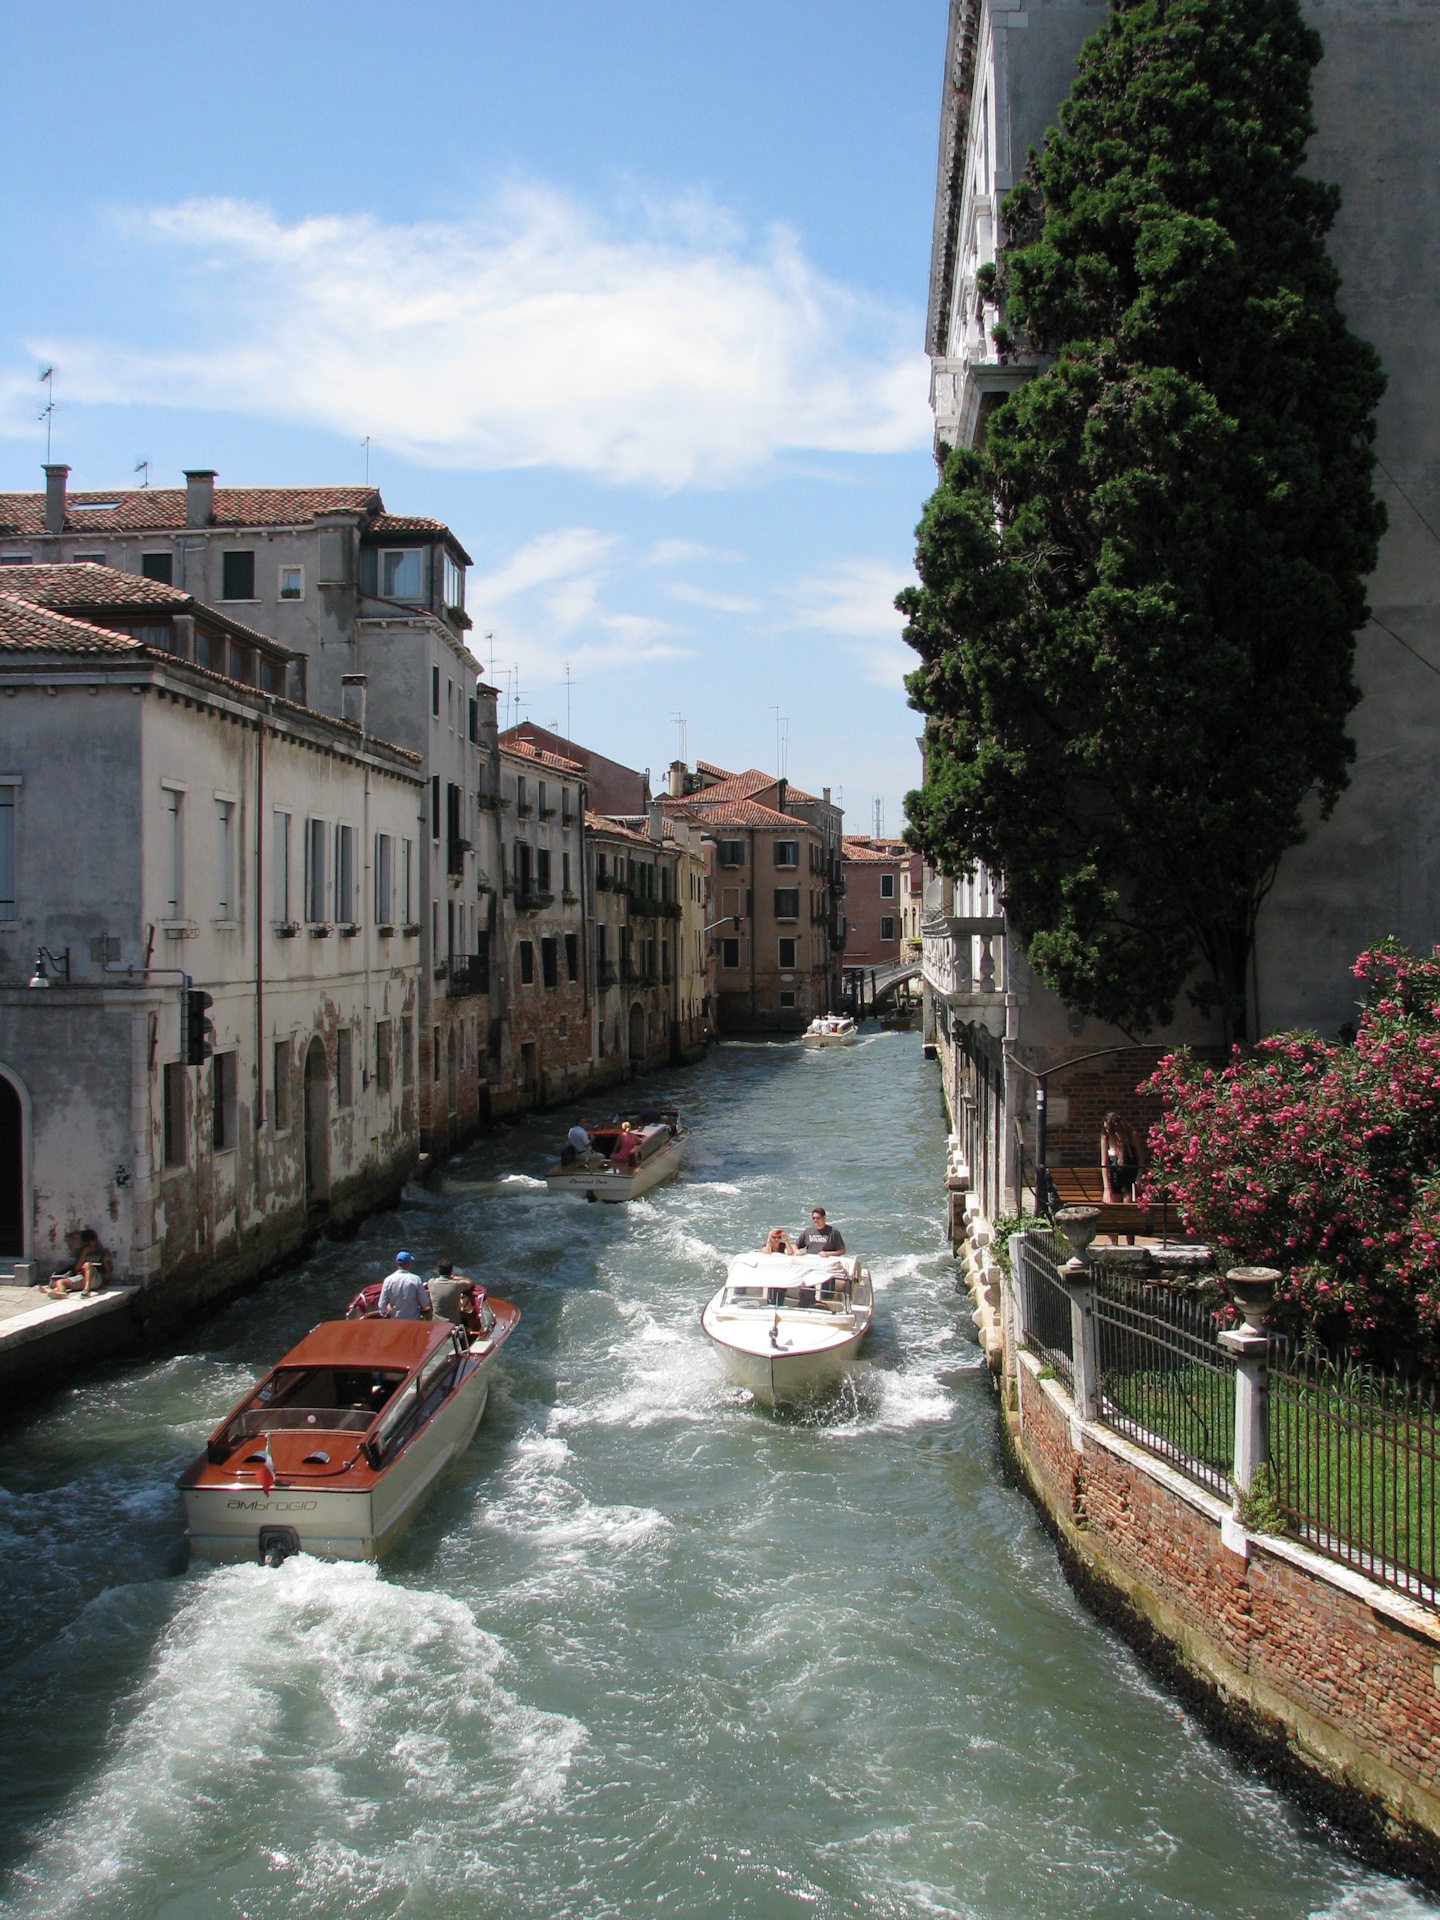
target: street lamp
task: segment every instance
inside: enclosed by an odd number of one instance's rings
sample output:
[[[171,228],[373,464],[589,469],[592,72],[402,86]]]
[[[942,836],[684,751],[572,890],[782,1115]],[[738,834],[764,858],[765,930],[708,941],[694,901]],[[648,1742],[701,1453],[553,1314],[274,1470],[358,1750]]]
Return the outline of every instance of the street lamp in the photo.
[[[58,957],[42,944],[37,951],[36,969],[28,983],[31,988],[46,989],[52,984],[47,966],[59,973],[63,972],[64,984],[70,984],[70,950],[67,946]]]

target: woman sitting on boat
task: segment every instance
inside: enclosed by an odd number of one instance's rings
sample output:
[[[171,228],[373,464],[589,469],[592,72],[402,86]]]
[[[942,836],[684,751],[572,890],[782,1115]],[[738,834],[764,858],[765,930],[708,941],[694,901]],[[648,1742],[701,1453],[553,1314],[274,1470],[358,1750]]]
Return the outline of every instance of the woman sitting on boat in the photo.
[[[766,1254],[793,1254],[794,1250],[783,1228],[777,1226],[770,1229],[762,1250]]]

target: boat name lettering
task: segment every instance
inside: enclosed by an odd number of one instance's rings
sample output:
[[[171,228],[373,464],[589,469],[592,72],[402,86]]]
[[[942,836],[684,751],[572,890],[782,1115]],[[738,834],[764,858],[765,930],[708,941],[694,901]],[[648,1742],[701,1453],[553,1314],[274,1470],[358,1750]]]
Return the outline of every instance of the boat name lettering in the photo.
[[[314,1510],[319,1503],[314,1499],[299,1501],[270,1501],[262,1500],[232,1500],[227,1503],[229,1510],[274,1512],[306,1512]]]

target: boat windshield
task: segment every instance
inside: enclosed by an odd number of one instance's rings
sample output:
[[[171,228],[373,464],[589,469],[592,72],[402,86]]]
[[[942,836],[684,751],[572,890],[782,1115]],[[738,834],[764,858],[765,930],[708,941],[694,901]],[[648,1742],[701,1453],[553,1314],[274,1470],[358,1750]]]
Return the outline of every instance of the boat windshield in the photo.
[[[315,1368],[279,1368],[264,1383],[240,1415],[236,1438],[264,1432],[295,1430],[365,1431],[383,1410],[407,1375],[403,1369]]]

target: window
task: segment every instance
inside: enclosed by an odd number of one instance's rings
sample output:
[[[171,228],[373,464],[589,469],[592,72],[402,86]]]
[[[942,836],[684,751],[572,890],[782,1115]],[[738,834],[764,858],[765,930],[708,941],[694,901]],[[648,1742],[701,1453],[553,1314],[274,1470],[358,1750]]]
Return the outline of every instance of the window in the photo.
[[[565,850],[562,854],[562,891],[565,896],[569,896],[571,892],[570,854]]]
[[[212,1144],[216,1152],[232,1150],[235,1146],[237,1134],[236,1117],[236,1053],[215,1054],[211,1061],[212,1112]]]
[[[455,710],[454,687],[453,681],[447,680],[446,685],[446,709],[447,723],[451,731],[455,729]]]
[[[464,605],[464,572],[446,551],[443,556],[443,605],[448,610],[462,610]]]
[[[440,838],[441,788],[440,775],[434,774],[431,781],[431,815],[432,839],[437,843]]]
[[[523,814],[528,812],[527,791],[527,781],[525,776],[519,775],[516,782],[517,794],[517,814]]]
[[[438,1084],[441,1072],[441,1050],[440,1027],[436,1024],[432,1030],[432,1080]]]
[[[380,555],[381,597],[404,600],[419,600],[422,596],[421,575],[421,550],[417,548],[383,551]]]
[[[401,841],[401,868],[400,877],[402,893],[402,923],[408,926],[415,924],[413,888],[413,843],[407,839]]]
[[[572,816],[570,790],[562,785],[561,792],[561,826],[567,826],[571,824]]]
[[[774,889],[774,914],[776,919],[798,919],[799,911],[800,893],[799,889],[778,889]]]
[[[173,555],[168,552],[154,552],[141,554],[141,577],[168,585],[173,584]]]
[[[558,984],[558,942],[553,936],[541,939],[541,955],[543,984],[548,989],[555,989]]]
[[[216,801],[216,917],[222,921],[236,918],[233,839],[234,817],[234,804],[227,801]]]
[[[793,1009],[796,1005],[796,992],[792,989],[782,989],[779,993],[779,1005],[781,1009]]]
[[[305,919],[312,924],[322,924],[327,921],[326,856],[326,822],[311,818],[306,824]]]
[[[16,918],[15,839],[16,799],[17,790],[14,784],[0,784],[0,921]]]
[[[439,965],[440,943],[439,918],[439,903],[432,901],[431,952],[431,960],[433,965]]]
[[[475,948],[471,963],[471,986],[474,993],[488,994],[490,990],[490,959],[488,931],[479,931],[475,937]]]
[[[794,970],[797,965],[797,956],[798,942],[794,937],[778,939],[778,957],[780,969],[784,971]]]
[[[528,941],[520,941],[519,946],[521,984],[530,985],[534,983],[534,945]]]
[[[304,597],[304,570],[302,566],[281,566],[279,573],[278,596],[283,601],[301,601]]]
[[[413,1022],[408,1016],[401,1020],[400,1029],[402,1088],[409,1088],[413,1083]]]
[[[76,552],[73,557],[74,563],[79,564],[89,563],[104,566],[107,558],[103,552]]]
[[[227,551],[222,554],[222,599],[226,601],[254,601],[255,555],[253,551]]]
[[[438,665],[432,665],[432,716],[439,718],[439,703],[440,671]]]
[[[774,864],[776,868],[799,868],[799,843],[795,841],[778,841],[774,842]]]
[[[603,888],[607,878],[607,868],[606,855],[602,852],[596,852],[596,865],[597,885]]]
[[[719,844],[719,864],[724,867],[742,867],[745,863],[745,845],[744,841],[722,840]]]
[[[357,920],[356,877],[356,831],[353,827],[342,825],[336,828],[336,919],[343,924],[352,924]]]
[[[272,883],[274,920],[283,925],[290,922],[290,848],[291,814],[276,810],[273,819],[273,840]]]
[[[336,1034],[336,1084],[337,1106],[343,1110],[353,1106],[353,1034],[349,1028],[342,1028]]]
[[[568,980],[573,983],[577,981],[579,976],[578,967],[578,937],[574,934],[565,934],[566,965]]]
[[[551,811],[547,803],[547,783],[540,779],[537,783],[538,795],[538,813],[541,818],[546,818]]]
[[[881,874],[880,881],[880,898],[885,899],[893,899],[895,895],[895,878],[892,873]]]
[[[184,902],[183,878],[184,864],[184,793],[174,788],[165,791],[165,823],[167,843],[165,860],[167,888],[165,918],[172,920],[182,918]]]
[[[375,1076],[377,1092],[389,1094],[392,1086],[391,1069],[391,1023],[387,1021],[376,1022],[375,1035]]]
[[[669,984],[670,978],[669,944],[667,940],[661,942],[661,979],[663,984]]]
[[[883,916],[880,921],[880,941],[885,942],[893,942],[895,938],[895,919],[891,916]]]
[[[536,886],[539,891],[549,892],[551,883],[551,858],[549,849],[541,847],[536,850],[535,860]]]
[[[181,1062],[165,1064],[163,1071],[163,1163],[166,1168],[184,1167],[186,1162],[185,1096],[185,1069]]]
[[[374,917],[377,925],[386,926],[393,924],[394,889],[393,878],[393,838],[387,834],[376,834],[375,839],[374,868]]]
[[[727,938],[722,941],[722,968],[729,970],[739,969],[740,964],[740,942],[738,938]]]
[[[273,1127],[276,1132],[286,1132],[291,1124],[290,1103],[291,1085],[291,1047],[289,1041],[276,1042],[273,1049]]]
[[[478,736],[478,709],[477,700],[471,696],[468,701],[468,740],[473,743],[477,742]]]

